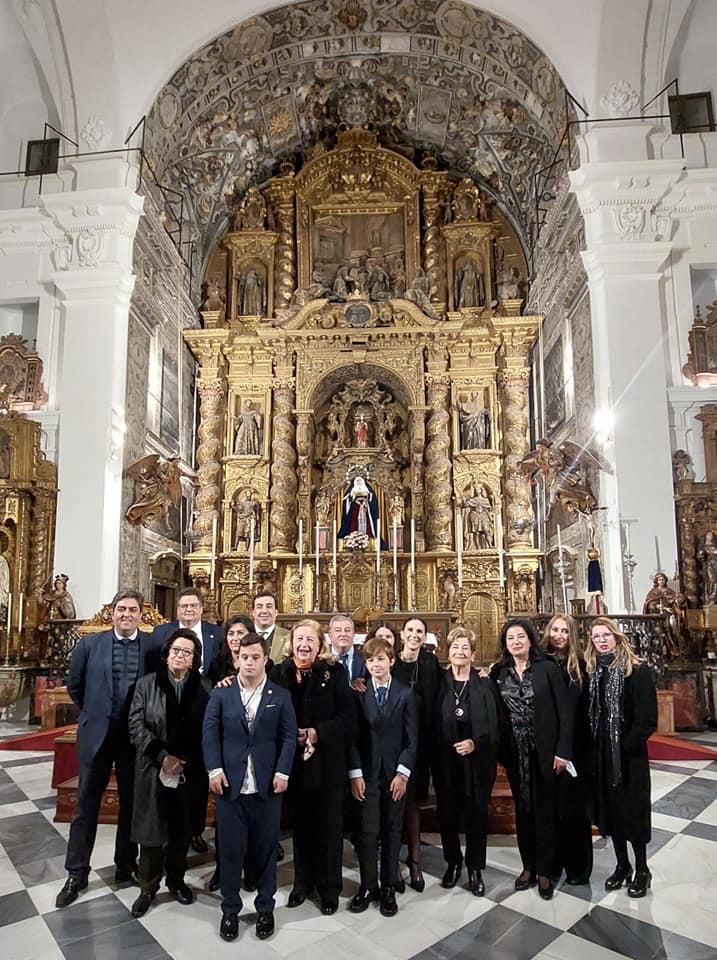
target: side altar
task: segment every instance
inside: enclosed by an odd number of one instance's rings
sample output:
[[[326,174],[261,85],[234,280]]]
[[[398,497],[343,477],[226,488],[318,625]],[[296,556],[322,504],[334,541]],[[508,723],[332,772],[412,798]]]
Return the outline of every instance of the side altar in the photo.
[[[211,615],[224,616],[250,609],[252,594],[263,587],[277,591],[283,612],[442,610],[475,629],[479,636],[478,660],[491,660],[505,610],[535,610],[538,554],[534,547],[530,484],[518,465],[530,449],[527,357],[542,318],[520,315],[527,270],[516,233],[492,196],[438,168],[430,155],[418,163],[380,145],[372,131],[357,127],[340,133],[332,150],[320,145],[297,172],[288,162],[262,190],[252,187],[235,199],[229,227],[209,259],[202,312],[204,327],[184,334],[199,364],[198,492],[188,569]]]

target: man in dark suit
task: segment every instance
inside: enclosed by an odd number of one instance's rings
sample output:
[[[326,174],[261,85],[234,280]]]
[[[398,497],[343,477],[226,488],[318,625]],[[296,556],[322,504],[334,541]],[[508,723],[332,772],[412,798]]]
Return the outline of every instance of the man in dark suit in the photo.
[[[245,856],[249,853],[256,878],[256,935],[263,940],[273,933],[276,884],[276,861],[281,809],[281,794],[286,790],[296,747],[297,723],[289,692],[266,678],[267,650],[265,641],[251,632],[240,640],[238,679],[228,687],[213,689],[205,715],[203,747],[211,791],[215,794],[221,862],[222,917],[219,935],[228,942],[238,937],[238,914],[242,907],[240,886]]]
[[[67,687],[70,695],[80,708],[77,741],[77,752],[79,767],[79,788],[75,815],[71,824],[65,864],[69,876],[55,901],[58,908],[69,906],[87,885],[91,854],[95,841],[101,798],[108,784],[114,763],[119,799],[119,810],[115,847],[116,883],[133,882],[138,848],[130,840],[134,774],[134,753],[128,734],[128,713],[137,679],[157,668],[160,649],[153,635],[138,631],[143,603],[143,596],[134,590],[119,591],[112,601],[112,630],[81,637],[72,657]]]
[[[177,602],[177,620],[159,625],[154,629],[154,636],[161,647],[175,630],[181,627],[192,631],[197,637],[202,647],[202,659],[199,672],[206,673],[210,665],[219,652],[222,639],[222,631],[220,627],[202,620],[203,606],[201,596],[195,588],[190,587],[182,590],[179,594]],[[206,816],[208,796],[208,784],[200,779],[195,781],[195,788],[189,801],[191,825],[191,847],[199,853],[207,852],[208,846],[202,835],[206,825]]]
[[[329,622],[329,639],[332,653],[347,672],[349,683],[353,689],[362,692],[366,689],[366,681],[368,673],[364,659],[359,649],[354,647],[355,628],[352,619],[342,614],[336,614]]]
[[[351,745],[349,774],[353,797],[362,804],[358,849],[360,870],[360,888],[348,907],[354,913],[363,912],[372,901],[380,900],[380,911],[385,917],[394,916],[398,909],[395,895],[399,877],[398,868],[402,821],[407,783],[415,766],[417,745],[417,715],[413,691],[390,675],[396,652],[386,640],[375,637],[365,643],[362,651],[370,677],[364,694],[356,694],[358,720],[356,741]],[[380,894],[378,884],[377,855],[379,838],[381,845]]]

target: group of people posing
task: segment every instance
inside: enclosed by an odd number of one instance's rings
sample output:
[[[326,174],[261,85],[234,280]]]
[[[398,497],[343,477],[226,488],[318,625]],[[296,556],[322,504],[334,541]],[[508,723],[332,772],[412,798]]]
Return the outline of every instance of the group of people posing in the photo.
[[[605,616],[593,619],[585,651],[580,648],[575,621],[565,614],[552,617],[541,640],[528,618],[510,618],[499,634],[500,657],[488,672],[474,668],[475,633],[461,626],[449,632],[447,669],[425,647],[427,626],[419,616],[407,620],[399,633],[389,622],[376,623],[361,647],[354,646],[354,625],[347,616],[333,616],[326,636],[318,621],[303,618],[289,633],[276,625],[276,599],[266,591],[255,597],[253,617],[233,616],[221,631],[201,621],[201,598],[190,589],[178,598],[178,620],[150,634],[138,632],[143,598],[131,590],[117,595],[112,606],[113,631],[82,638],[73,656],[68,688],[81,710],[78,732],[79,794],[66,857],[67,878],[56,904],[67,907],[87,884],[101,798],[114,763],[120,804],[115,853],[116,881],[140,884],[132,914],[139,918],[149,909],[163,879],[178,903],[191,904],[195,895],[185,881],[188,848],[207,849],[202,836],[209,785],[216,807],[216,871],[209,884],[222,893],[221,938],[237,939],[242,887],[255,891],[256,933],[262,940],[273,933],[282,800],[292,837],[294,877],[287,907],[297,907],[314,894],[324,915],[337,912],[342,885],[343,838],[348,833],[359,856],[360,884],[347,909],[359,914],[375,903],[386,918],[395,915],[406,883],[398,864],[403,833],[407,847],[408,885],[422,893],[420,813],[433,781],[445,863],[442,887],[456,887],[466,866],[470,893],[484,896],[489,804],[499,762],[505,768],[513,796],[522,869],[515,881],[516,891],[535,887],[548,900],[564,870],[567,884],[588,884],[592,868],[592,824],[613,841],[617,866],[604,885],[642,898],[652,882],[645,851],[650,838],[650,781],[646,741],[656,728],[656,695],[651,675],[615,622]]]

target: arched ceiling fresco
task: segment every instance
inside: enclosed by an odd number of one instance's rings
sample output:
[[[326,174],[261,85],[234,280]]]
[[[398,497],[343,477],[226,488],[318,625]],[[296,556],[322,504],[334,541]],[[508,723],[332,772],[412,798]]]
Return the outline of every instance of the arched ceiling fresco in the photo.
[[[498,201],[525,240],[532,217],[531,174],[550,161],[565,124],[564,87],[552,64],[526,36],[503,20],[456,0],[307,0],[246,20],[201,49],[181,66],[159,94],[148,117],[145,144],[155,170],[164,183],[181,191],[205,254],[225,225],[231,196],[274,175],[281,160],[310,153],[332,137],[339,125],[371,124],[378,129],[383,144],[415,157],[428,152],[438,156],[447,169],[480,182]]]

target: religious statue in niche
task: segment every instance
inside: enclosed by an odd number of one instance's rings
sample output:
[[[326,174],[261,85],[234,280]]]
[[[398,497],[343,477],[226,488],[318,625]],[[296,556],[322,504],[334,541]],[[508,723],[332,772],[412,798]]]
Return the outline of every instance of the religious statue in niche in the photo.
[[[701,561],[704,585],[704,598],[703,602],[705,606],[717,603],[717,542],[715,542],[715,535],[713,531],[708,531],[704,536],[702,543],[698,545],[697,558]]]
[[[243,230],[256,231],[265,229],[267,213],[266,203],[260,191],[255,187],[250,187],[239,205],[234,223],[234,230]]]
[[[454,283],[454,303],[456,309],[483,307],[485,303],[485,287],[482,268],[473,258],[467,258],[461,265],[456,268]]]
[[[178,458],[165,459],[156,454],[149,454],[127,467],[127,474],[134,482],[134,501],[127,509],[125,517],[131,524],[147,526],[158,516],[162,516],[167,530],[171,532],[170,513],[172,506],[179,511],[181,499],[182,486],[181,482],[183,477],[190,477],[180,469]]]
[[[226,305],[226,299],[224,289],[217,278],[210,278],[204,285],[201,306],[201,310],[206,311],[223,311]]]
[[[694,471],[692,467],[692,458],[684,449],[679,449],[674,452],[672,459],[673,473],[673,478],[675,482],[682,480],[694,480]]]
[[[259,410],[254,409],[251,399],[246,399],[239,413],[234,417],[235,429],[233,453],[239,456],[260,456],[263,448],[263,417]]]
[[[48,580],[42,590],[43,616],[43,621],[72,620],[76,619],[76,611],[72,595],[67,591],[68,575],[60,574]]]
[[[0,480],[10,478],[11,466],[11,461],[10,446],[8,434],[4,431],[0,431]]]
[[[419,307],[423,313],[433,319],[439,319],[439,315],[434,308],[430,301],[429,296],[431,283],[430,276],[426,274],[422,267],[418,267],[411,286],[406,289],[404,296],[405,298]]]
[[[479,487],[472,487],[461,500],[463,527],[463,549],[467,552],[493,548],[495,543],[494,536],[494,513],[490,495],[484,484]]]
[[[456,187],[454,192],[453,209],[456,221],[477,221],[480,217],[480,207],[481,203],[480,192],[470,178],[463,178]]]
[[[497,271],[497,289],[499,301],[521,299],[520,284],[520,274],[516,267],[503,262]]]
[[[518,574],[516,579],[515,596],[515,608],[516,612],[527,612],[531,610],[533,606],[532,601],[532,590],[533,578],[531,573],[527,570],[521,570]]]
[[[354,438],[356,447],[364,448],[369,445],[369,427],[364,414],[361,412],[356,420],[354,426]]]
[[[233,502],[232,507],[235,514],[235,528],[234,549],[248,551],[251,543],[255,544],[260,540],[261,518],[261,509],[259,503],[254,500],[251,488],[246,488],[241,496]]]
[[[457,406],[459,416],[461,435],[461,448],[465,450],[486,449],[491,446],[491,420],[490,413],[479,397],[478,391],[472,391],[468,400],[459,398]]]
[[[338,535],[338,539],[344,539],[354,533],[362,534],[370,538],[375,538],[377,534],[378,512],[378,504],[375,490],[362,476],[358,475],[354,478],[353,482],[344,495],[342,502],[342,520]]]
[[[455,607],[457,588],[455,578],[455,571],[451,569],[445,569],[440,582],[441,596],[441,609],[446,610],[453,610]]]
[[[238,295],[239,313],[243,316],[265,316],[267,307],[266,298],[266,290],[264,278],[258,270],[252,268],[245,273],[241,274],[238,281]]]
[[[683,594],[677,592],[669,587],[667,575],[663,572],[658,572],[653,579],[653,586],[648,593],[643,604],[643,614],[651,614],[668,615],[670,626],[675,637],[679,638],[682,633],[685,622],[687,605],[686,598]]]

